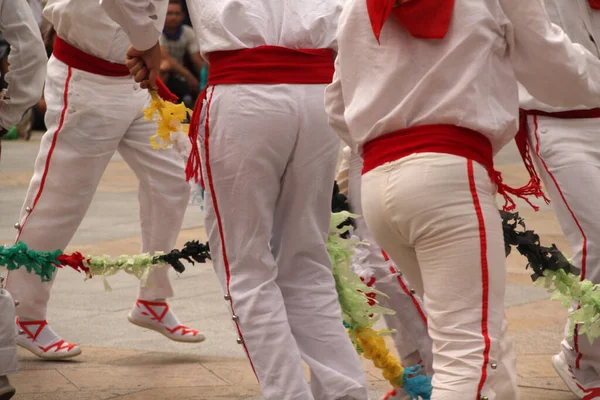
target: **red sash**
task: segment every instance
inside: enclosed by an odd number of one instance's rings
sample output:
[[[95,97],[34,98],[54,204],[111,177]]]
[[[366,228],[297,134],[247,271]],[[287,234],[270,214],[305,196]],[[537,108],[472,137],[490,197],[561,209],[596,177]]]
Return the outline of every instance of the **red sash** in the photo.
[[[516,205],[511,195],[523,199],[536,210],[540,209],[529,201],[528,196],[542,197],[546,202],[550,201],[544,196],[541,186],[541,181],[534,168],[528,149],[521,149],[521,145],[517,142],[525,165],[530,175],[530,181],[523,187],[515,189],[503,183],[501,174],[494,169],[492,145],[489,140],[482,134],[473,130],[453,125],[424,125],[412,127],[387,134],[367,142],[363,147],[363,155],[364,161],[363,174],[386,163],[398,160],[411,154],[428,152],[435,153],[450,154],[466,158],[477,162],[486,168],[491,179],[498,187],[498,193],[504,197],[505,201],[503,209],[507,211],[513,210]]]
[[[210,64],[207,88],[218,85],[241,84],[327,84],[332,82],[334,71],[334,58],[332,49],[292,49],[274,46],[262,46],[254,48],[229,51],[222,51],[210,53],[208,59]],[[202,105],[207,96],[206,88],[197,100],[190,125],[189,133],[192,149],[186,169],[186,178],[199,180],[200,160],[197,142]],[[208,118],[204,129],[209,130]],[[207,110],[210,106],[210,97],[207,104]]]
[[[113,77],[121,77],[130,76],[130,72],[126,65],[117,63],[110,62],[87,53],[75,47],[57,36],[54,43],[53,50],[54,57],[70,67],[90,73],[98,75]],[[178,99],[166,86],[159,78],[157,81],[158,93],[161,98],[171,102],[176,103]]]
[[[600,0],[589,0],[589,3],[592,9],[600,10]]]

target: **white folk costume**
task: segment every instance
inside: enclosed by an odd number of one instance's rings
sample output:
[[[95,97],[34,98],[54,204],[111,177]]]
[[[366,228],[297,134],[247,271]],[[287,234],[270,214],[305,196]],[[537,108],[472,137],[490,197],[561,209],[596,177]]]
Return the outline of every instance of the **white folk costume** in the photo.
[[[404,366],[410,366],[418,363],[423,365],[426,375],[432,375],[432,362],[431,341],[427,332],[427,321],[422,302],[411,288],[409,283],[387,255],[377,244],[370,233],[363,217],[357,217],[354,222],[351,239],[361,243],[355,247],[352,259],[352,269],[368,287],[372,287],[388,295],[389,299],[371,294],[382,305],[395,311],[396,315],[384,315],[388,328],[396,331],[393,337],[397,349]],[[348,201],[352,213],[362,215],[361,194],[361,175],[363,167],[363,162],[359,155],[351,152],[350,147],[345,147],[343,151],[343,159],[338,172],[338,178],[347,175],[347,192],[340,188],[340,192],[348,197]]]
[[[257,0],[242,2],[234,0],[192,0],[187,3],[203,56],[211,65],[201,121],[198,107],[190,131],[193,139],[201,122],[202,171],[206,190],[205,221],[215,267],[239,337],[238,342],[244,347],[261,386],[264,397],[270,400],[306,400],[367,399],[367,384],[358,357],[344,329],[329,257],[325,245],[329,227],[331,199],[339,141],[328,126],[323,101],[325,86],[332,78],[336,28],[341,6],[340,0]],[[146,50],[156,43],[161,30],[153,29],[149,17],[154,1],[103,0],[104,7],[129,32],[132,43],[139,50]],[[306,382],[301,359],[311,368],[311,383]],[[187,171],[193,176],[195,168]]]
[[[173,149],[160,152],[152,150],[148,138],[156,132],[156,124],[144,119],[143,110],[149,104],[150,94],[133,81],[124,63],[129,42],[123,30],[109,18],[96,0],[49,0],[43,14],[53,25],[57,32],[53,55],[49,61],[45,92],[47,111],[45,118],[48,130],[43,137],[32,180],[16,227],[18,231],[17,240],[38,251],[64,249],[72,238],[85,215],[105,169],[116,150],[134,171],[139,179],[140,216],[142,231],[142,252],[169,251],[173,248],[181,226],[189,197],[189,186],[186,182],[183,165]],[[75,356],[81,352],[78,346],[66,342],[56,335],[46,322],[46,309],[53,282],[42,283],[40,277],[20,269],[9,274],[6,287],[20,304],[17,308],[18,324],[24,333],[18,336],[17,343],[43,358],[63,358]],[[165,267],[152,272],[145,287],[140,287],[138,298],[128,319],[133,323],[157,331],[174,340],[196,342],[205,339],[198,332],[181,325],[164,300],[174,295]],[[157,20],[164,21],[167,3],[162,2]]]
[[[364,216],[375,239],[399,267],[424,301],[434,353],[433,400],[480,399],[515,400],[519,398],[516,376],[514,350],[507,335],[504,311],[505,271],[504,242],[495,194],[539,195],[539,182],[534,175],[527,187],[517,190],[508,188],[493,169],[493,155],[514,137],[517,129],[518,103],[517,77],[535,96],[558,106],[600,105],[600,61],[581,47],[572,44],[564,32],[550,24],[541,0],[420,0],[398,4],[393,0],[351,0],[343,9],[338,34],[339,50],[334,81],[326,92],[326,105],[332,125],[343,139],[364,157],[362,196]]]
[[[9,58],[9,72],[6,77],[9,87],[0,100],[0,131],[9,129],[21,120],[23,114],[41,98],[46,72],[46,53],[39,29],[33,15],[26,2],[19,0],[0,0],[0,30],[11,47]],[[17,372],[18,365],[17,356],[15,317],[15,303],[9,292],[4,289],[4,278],[0,282],[0,399],[9,399],[14,395],[15,391],[8,381],[6,375]]]
[[[6,80],[8,84],[8,88],[0,102],[0,128],[9,129],[21,121],[23,115],[27,110],[38,102],[41,97],[46,73],[46,52],[38,26],[26,2],[14,0],[0,0],[0,30],[11,47],[11,51],[8,60],[10,65]]]
[[[575,107],[553,107],[533,98],[523,87],[521,93],[522,119],[524,132],[528,137],[537,167],[565,235],[573,251],[572,261],[581,271],[581,279],[587,279],[600,284],[600,216],[595,201],[600,195],[600,108],[590,108],[583,105]],[[580,398],[589,395],[600,396],[600,343],[591,344],[586,337],[578,335],[577,327],[567,325],[566,330],[574,339],[563,341],[561,353],[553,358],[553,364],[570,389]],[[556,0],[544,0],[551,20],[562,27],[571,40],[580,44],[596,56],[600,58],[600,2],[587,0],[566,1]]]

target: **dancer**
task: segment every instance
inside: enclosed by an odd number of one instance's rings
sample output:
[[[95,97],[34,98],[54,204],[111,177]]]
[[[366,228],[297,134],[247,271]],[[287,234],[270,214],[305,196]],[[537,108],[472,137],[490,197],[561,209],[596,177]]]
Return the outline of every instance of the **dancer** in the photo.
[[[422,303],[399,270],[375,242],[362,216],[361,195],[361,173],[363,165],[362,159],[356,153],[352,153],[350,147],[345,147],[342,152],[342,161],[336,179],[347,183],[341,187],[340,192],[348,197],[348,201],[352,213],[360,215],[354,221],[355,227],[352,231],[351,239],[357,242],[352,259],[352,269],[366,285],[386,294],[389,298],[378,296],[373,293],[367,294],[380,304],[395,311],[396,315],[384,315],[388,328],[395,330],[393,337],[396,348],[405,367],[420,364],[424,367],[424,372],[429,376],[433,375],[432,362],[432,343],[427,331],[427,320]],[[390,391],[385,399],[391,400],[398,399],[403,399],[407,396],[401,388]]]
[[[170,251],[174,247],[183,219],[189,196],[189,186],[186,182],[182,163],[173,149],[158,152],[149,147],[149,137],[155,133],[157,127],[153,122],[144,120],[143,112],[151,95],[136,84],[123,63],[129,43],[125,34],[107,15],[96,0],[49,0],[43,14],[55,27],[57,34],[53,55],[49,62],[45,93],[47,105],[46,122],[48,130],[43,137],[32,180],[16,227],[18,231],[17,240],[38,251],[65,249],[86,213],[104,171],[114,153],[118,151],[139,178],[140,217],[142,230],[142,252]],[[22,269],[9,273],[6,289],[21,303],[17,307],[17,324],[23,333],[18,336],[17,343],[42,358],[53,359],[73,357],[81,353],[79,346],[66,342],[51,329],[46,320],[46,313],[52,282],[42,283],[39,277]],[[151,274],[145,287],[140,287],[138,297],[128,318],[133,324],[159,332],[170,339],[185,342],[198,342],[204,340],[203,335],[181,324],[165,300],[173,295],[167,268],[159,268]],[[157,22],[164,22],[167,2],[162,2],[157,11]]]
[[[277,1],[193,0],[188,6],[204,57],[210,64],[209,79],[201,129],[202,167],[206,189],[206,223],[215,267],[239,337],[259,381],[264,398],[271,400],[306,400],[367,399],[367,384],[359,359],[344,329],[326,244],[330,219],[331,195],[339,146],[339,141],[327,125],[323,102],[324,89],[332,77],[336,27],[341,7],[339,0],[285,0]],[[127,31],[133,44],[128,64],[137,80],[153,80],[159,65],[157,42],[160,31],[151,18],[154,1],[102,0],[104,7]],[[312,370],[310,386],[305,379],[302,358]],[[198,131],[191,128],[192,137]],[[194,117],[201,116],[198,108]]]
[[[541,195],[539,180],[532,169],[530,184],[518,190],[507,187],[493,168],[493,155],[515,136],[517,117],[517,78],[536,96],[558,106],[600,105],[600,62],[593,55],[571,42],[563,31],[550,24],[541,0],[421,0],[408,2],[351,0],[344,8],[338,32],[339,53],[336,62],[336,76],[326,92],[326,106],[332,125],[343,139],[364,158],[362,193],[364,217],[375,239],[399,267],[424,301],[429,333],[433,341],[433,400],[480,399],[515,400],[519,398],[516,376],[514,351],[507,334],[504,312],[505,270],[504,244],[500,218],[494,196],[497,190],[510,203],[510,193],[522,197],[529,194]]]
[[[9,72],[6,77],[9,87],[0,100],[0,138],[12,127],[19,122],[27,109],[32,106],[41,98],[45,76],[47,60],[41,35],[33,15],[27,3],[19,0],[0,0],[0,30],[11,47],[9,58]],[[8,291],[4,289],[4,278],[0,276],[0,400],[7,400],[13,397],[16,392],[10,383],[7,375],[17,372],[18,365],[17,358],[15,319],[15,303]]]
[[[0,30],[11,48],[9,56],[9,72],[6,77],[9,89],[0,96],[0,137],[4,136],[13,126],[20,122],[25,112],[40,99],[43,88],[46,70],[45,64],[47,60],[42,39],[37,24],[29,7],[25,2],[12,0],[0,0]]]
[[[553,107],[535,99],[522,87],[520,97],[523,110],[523,134],[528,136],[531,149],[535,152],[535,161],[564,234],[573,250],[572,261],[581,271],[581,280],[587,279],[600,284],[600,215],[594,205],[594,199],[600,197],[600,108],[572,107]],[[552,362],[556,370],[569,388],[580,399],[587,395],[600,397],[600,343],[590,343],[586,337],[578,335],[578,327],[567,323],[566,332],[573,338],[562,341],[561,352],[553,357]],[[544,0],[552,22],[562,27],[570,38],[583,46],[598,58],[599,54],[600,30],[597,24],[600,19],[600,3],[586,0],[567,2],[559,0]]]

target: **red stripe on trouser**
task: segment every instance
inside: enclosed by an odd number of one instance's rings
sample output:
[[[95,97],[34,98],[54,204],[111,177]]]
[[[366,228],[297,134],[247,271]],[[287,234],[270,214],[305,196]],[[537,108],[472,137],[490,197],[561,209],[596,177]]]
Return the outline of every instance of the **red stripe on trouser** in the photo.
[[[59,124],[53,136],[52,142],[48,153],[43,174],[41,179],[40,186],[33,203],[31,207],[31,211],[27,214],[23,222],[20,227],[15,243],[19,241],[22,231],[29,217],[33,212],[40,198],[44,188],[53,152],[55,148],[58,136],[63,126],[68,105],[68,91],[72,73],[71,67],[67,67],[68,71],[63,94],[63,102],[64,100],[63,108],[60,115]]]
[[[235,315],[233,304],[233,299],[231,295],[230,289],[231,273],[226,248],[221,217],[217,201],[217,197],[215,191],[210,162],[209,136],[210,132],[209,125],[210,108],[214,91],[214,87],[213,85],[206,107],[205,136],[204,140],[206,172],[208,184],[210,189],[213,206],[216,216],[221,244],[222,255],[226,276],[226,293],[229,299],[232,314]],[[256,378],[260,381],[257,374],[245,342],[238,322],[236,321],[235,323],[237,331],[248,358]]]
[[[410,296],[412,301],[416,308],[423,321],[426,326],[428,325],[427,318],[418,301],[413,294],[407,287],[401,277],[402,276],[398,276],[397,279],[402,289],[406,295]],[[386,252],[382,249],[382,254],[386,262],[390,260],[390,259]],[[390,271],[394,274],[398,272],[394,267],[395,266],[390,265]]]
[[[587,237],[581,225],[567,201],[554,175],[550,171],[545,161],[540,155],[540,151],[538,131],[538,119],[534,114],[533,118],[535,129],[534,133],[536,141],[536,147],[535,149],[537,158],[539,159],[548,175],[552,180],[563,202],[567,208],[573,219],[583,238],[583,244],[581,266],[581,275],[580,279],[581,281],[585,280],[587,263]],[[574,329],[574,349],[577,354],[576,361],[576,368],[580,368],[580,363],[583,356],[579,351],[578,340],[578,325],[576,325]],[[580,307],[578,304],[578,310]]]
[[[487,240],[485,223],[481,206],[476,187],[474,175],[473,161],[468,159],[468,174],[470,190],[473,198],[473,203],[477,216],[479,228],[481,263],[482,281],[482,320],[481,325],[482,335],[484,339],[485,346],[483,356],[483,362],[481,376],[477,392],[476,400],[478,400],[484,385],[487,378],[487,368],[489,361],[489,357],[491,342],[488,331],[488,313],[489,291],[489,279],[487,253]]]

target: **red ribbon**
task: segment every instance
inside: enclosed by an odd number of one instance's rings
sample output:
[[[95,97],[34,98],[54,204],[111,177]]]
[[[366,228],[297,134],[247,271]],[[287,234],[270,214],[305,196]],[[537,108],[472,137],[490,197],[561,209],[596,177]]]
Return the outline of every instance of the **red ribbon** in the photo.
[[[589,0],[589,3],[591,8],[596,10],[600,10],[600,0]]]
[[[375,37],[379,41],[381,30],[391,14],[413,37],[425,39],[443,39],[447,34],[452,17],[454,8],[454,0],[366,0],[369,16]],[[591,1],[600,2],[600,0],[589,0]]]

